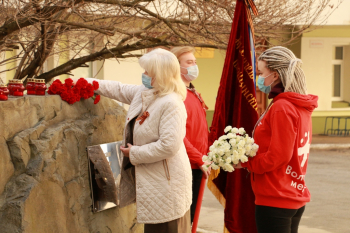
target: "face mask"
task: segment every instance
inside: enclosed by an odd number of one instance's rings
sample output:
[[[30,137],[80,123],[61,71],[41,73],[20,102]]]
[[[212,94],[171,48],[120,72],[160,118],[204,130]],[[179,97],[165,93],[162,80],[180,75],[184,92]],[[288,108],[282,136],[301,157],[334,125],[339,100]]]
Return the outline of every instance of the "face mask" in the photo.
[[[188,68],[184,67],[180,67],[183,68],[187,69],[188,74],[183,74],[181,73],[186,79],[187,80],[190,82],[194,80],[198,77],[199,73],[199,70],[197,65],[193,65],[195,66],[186,67]]]
[[[274,73],[269,74],[267,77],[265,77],[259,76],[258,81],[258,83],[257,83],[260,90],[261,91],[267,94],[270,93],[271,89],[271,86],[274,81],[269,85],[267,86],[264,85],[265,79],[271,75],[272,74]]]
[[[142,81],[143,85],[149,89],[152,89],[153,87],[151,84],[152,78],[147,75],[143,73],[142,74]]]

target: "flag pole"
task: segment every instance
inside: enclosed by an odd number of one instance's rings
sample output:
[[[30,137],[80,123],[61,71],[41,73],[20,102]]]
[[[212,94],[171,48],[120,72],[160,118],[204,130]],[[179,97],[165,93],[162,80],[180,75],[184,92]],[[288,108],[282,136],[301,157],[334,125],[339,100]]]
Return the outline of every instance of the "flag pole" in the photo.
[[[201,207],[204,193],[206,182],[206,180],[203,173],[202,177],[197,202],[195,213],[192,226],[192,233],[196,233],[200,212]]]

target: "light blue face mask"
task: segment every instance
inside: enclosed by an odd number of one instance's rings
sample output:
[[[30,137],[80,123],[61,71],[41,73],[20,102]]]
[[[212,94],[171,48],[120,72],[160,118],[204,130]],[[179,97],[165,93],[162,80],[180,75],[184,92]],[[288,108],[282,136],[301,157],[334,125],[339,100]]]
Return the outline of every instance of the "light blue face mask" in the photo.
[[[152,80],[151,77],[150,77],[147,75],[143,73],[142,74],[142,81],[143,85],[149,89],[152,89],[153,87],[151,84]]]
[[[264,83],[266,78],[270,76],[272,74],[274,73],[272,73],[270,74],[266,77],[259,76],[258,79],[258,83],[257,83],[260,90],[261,91],[267,94],[270,93],[271,89],[271,85],[272,85],[274,81],[269,85],[267,86],[266,87]]]

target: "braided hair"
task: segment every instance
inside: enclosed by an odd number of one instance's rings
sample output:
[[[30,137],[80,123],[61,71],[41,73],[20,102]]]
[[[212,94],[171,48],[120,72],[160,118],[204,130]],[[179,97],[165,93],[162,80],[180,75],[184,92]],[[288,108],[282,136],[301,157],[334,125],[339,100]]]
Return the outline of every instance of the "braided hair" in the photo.
[[[306,79],[303,71],[301,68],[302,61],[296,57],[292,51],[287,48],[281,46],[277,46],[266,50],[260,55],[258,59],[266,62],[267,68],[278,73],[282,83],[285,89],[285,92],[293,92],[301,94],[307,94]]]

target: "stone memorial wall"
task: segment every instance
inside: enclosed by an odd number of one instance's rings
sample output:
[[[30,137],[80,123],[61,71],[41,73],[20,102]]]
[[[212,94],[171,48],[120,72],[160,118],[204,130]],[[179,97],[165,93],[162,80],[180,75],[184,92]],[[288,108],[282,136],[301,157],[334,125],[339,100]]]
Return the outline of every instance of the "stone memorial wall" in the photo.
[[[115,233],[138,232],[143,232],[143,225],[136,223],[136,208],[133,204],[123,208],[117,207],[96,213],[92,212],[91,190],[89,181],[88,162],[86,150],[87,146],[122,140],[126,112],[117,102],[102,97],[100,102],[94,106],[92,99],[83,100],[72,105],[67,104],[58,96],[47,96],[27,96],[19,98],[11,98],[7,101],[0,101],[0,232],[13,233],[21,232],[30,233],[46,233],[50,232],[67,233],[80,233],[87,232],[100,233],[111,232]]]

